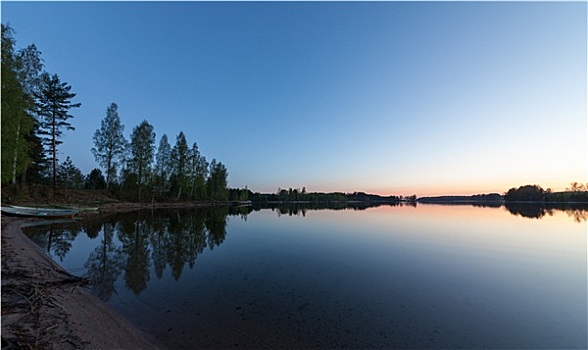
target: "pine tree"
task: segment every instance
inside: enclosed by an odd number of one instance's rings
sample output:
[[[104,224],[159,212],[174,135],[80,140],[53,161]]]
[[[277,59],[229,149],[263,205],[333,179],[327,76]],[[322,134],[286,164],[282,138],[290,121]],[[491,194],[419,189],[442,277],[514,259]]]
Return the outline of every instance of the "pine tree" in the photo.
[[[58,177],[59,183],[67,188],[74,188],[78,189],[83,187],[84,181],[84,177],[81,172],[73,163],[74,162],[67,156],[65,161],[59,165],[58,170]]]
[[[102,174],[101,170],[97,168],[95,168],[87,175],[85,179],[85,183],[84,187],[88,189],[102,189],[106,188],[106,182],[104,177]]]
[[[41,77],[42,83],[40,91],[36,93],[37,105],[40,121],[40,134],[43,135],[44,144],[48,147],[49,155],[48,159],[52,161],[52,172],[53,186],[56,187],[57,183],[57,146],[63,142],[60,139],[62,135],[62,129],[71,130],[76,129],[67,121],[74,117],[68,113],[70,109],[80,107],[82,103],[72,103],[71,99],[77,95],[70,92],[71,86],[65,82],[61,82],[57,74],[51,75],[47,73],[43,73]]]

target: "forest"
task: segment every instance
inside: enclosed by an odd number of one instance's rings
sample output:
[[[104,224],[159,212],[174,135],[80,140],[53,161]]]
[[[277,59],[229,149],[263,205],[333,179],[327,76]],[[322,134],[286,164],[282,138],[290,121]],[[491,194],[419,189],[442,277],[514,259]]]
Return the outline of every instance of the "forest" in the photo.
[[[124,134],[125,127],[118,113],[118,106],[114,102],[106,108],[106,113],[93,137],[94,146],[91,151],[100,168],[96,168],[83,175],[70,158],[60,156],[59,147],[62,143],[64,132],[75,132],[72,122],[75,109],[81,107],[81,102],[74,102],[76,95],[68,83],[62,81],[58,75],[45,72],[40,50],[33,43],[22,49],[17,49],[14,31],[10,26],[2,24],[1,73],[2,82],[1,123],[1,186],[21,187],[30,184],[42,184],[58,188],[105,190],[110,194],[120,199],[138,201],[207,199],[206,200],[228,200],[227,168],[214,158],[210,162],[199,151],[197,143],[190,144],[182,131],[178,133],[172,146],[166,134],[161,135],[157,148],[155,129],[146,119],[133,128],[128,141]]]

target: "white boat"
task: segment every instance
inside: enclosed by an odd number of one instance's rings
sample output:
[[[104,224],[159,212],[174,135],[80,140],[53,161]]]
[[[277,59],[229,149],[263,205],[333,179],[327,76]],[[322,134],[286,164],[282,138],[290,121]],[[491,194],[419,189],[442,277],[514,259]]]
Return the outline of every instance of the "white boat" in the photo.
[[[53,208],[33,207],[28,207],[12,205],[7,206],[12,208],[19,209],[33,209],[51,211],[73,210],[77,210],[78,212],[85,211],[97,211],[100,209],[97,207],[85,207],[81,208],[69,207],[65,207],[57,206]]]
[[[31,207],[11,206],[6,207],[1,208],[2,213],[9,215],[19,216],[36,217],[70,217],[74,216],[78,214],[79,210],[71,209],[47,208],[35,208]]]

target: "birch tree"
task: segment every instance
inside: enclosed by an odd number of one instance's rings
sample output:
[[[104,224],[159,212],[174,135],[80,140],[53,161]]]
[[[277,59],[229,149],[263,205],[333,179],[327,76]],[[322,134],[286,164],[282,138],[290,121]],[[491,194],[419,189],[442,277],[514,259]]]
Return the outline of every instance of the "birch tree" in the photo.
[[[123,134],[124,130],[124,125],[122,125],[118,114],[118,107],[116,103],[112,103],[107,109],[105,118],[101,122],[101,127],[95,131],[93,138],[95,147],[91,149],[96,161],[104,168],[106,175],[106,188],[108,189],[112,179],[116,177],[116,172],[117,166],[124,156],[127,142]]]
[[[159,145],[157,150],[155,170],[156,175],[158,179],[158,183],[160,186],[160,194],[162,194],[166,185],[167,180],[169,176],[171,165],[171,146],[169,143],[167,135],[163,134],[160,140]]]
[[[205,196],[204,189],[205,191],[205,185],[206,177],[208,173],[208,164],[205,157],[200,153],[198,147],[196,143],[194,143],[190,151],[189,156],[190,178],[191,180],[190,197],[195,197],[204,198]]]
[[[2,24],[1,29],[1,100],[1,175],[2,183],[15,183],[17,175],[25,172],[31,161],[31,147],[30,140],[26,138],[34,132],[33,128],[35,121],[33,112],[34,106],[33,86],[38,83],[38,76],[42,67],[40,53],[33,44],[25,49],[15,52],[15,42],[12,27]]]
[[[150,172],[153,161],[156,135],[153,126],[145,120],[138,125],[138,126],[134,128],[131,137],[131,154],[130,167],[133,172],[137,174],[137,183],[139,187],[139,197],[140,199],[141,188]]]
[[[210,164],[209,176],[206,185],[209,196],[213,199],[218,200],[228,200],[228,188],[227,190],[228,180],[227,182],[228,173],[226,168],[221,162],[217,162],[216,159],[213,159]]]
[[[176,139],[176,143],[172,150],[171,154],[171,158],[173,166],[172,170],[173,174],[173,181],[175,186],[178,191],[177,197],[180,198],[183,189],[186,185],[186,177],[188,169],[189,153],[189,147],[183,132],[180,132]]]
[[[17,148],[16,147],[13,158],[12,175],[11,183],[16,183],[18,164],[23,164],[27,169],[31,163],[36,162],[35,166],[39,169],[44,166],[45,160],[43,153],[42,140],[35,134],[38,129],[38,124],[33,117],[35,114],[35,105],[34,96],[39,92],[42,85],[41,73],[43,68],[41,53],[33,43],[24,49],[18,51],[16,58],[17,60],[17,74],[24,93],[21,98],[20,104],[22,109],[23,117],[18,119],[16,138],[17,144],[20,140],[20,132],[22,131],[26,144],[27,154],[19,157]],[[26,172],[22,171],[23,179]]]

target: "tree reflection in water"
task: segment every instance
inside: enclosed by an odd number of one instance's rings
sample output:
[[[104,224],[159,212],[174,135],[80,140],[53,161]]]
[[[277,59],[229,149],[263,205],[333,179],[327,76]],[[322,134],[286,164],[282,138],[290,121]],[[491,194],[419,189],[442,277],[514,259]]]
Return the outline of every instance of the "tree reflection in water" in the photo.
[[[118,237],[122,245],[122,251],[125,258],[124,268],[125,272],[124,279],[126,287],[131,290],[137,295],[146,288],[149,280],[151,263],[150,256],[149,238],[153,231],[152,226],[142,214],[140,211],[135,217],[128,215],[119,226]]]
[[[101,299],[106,301],[109,300],[115,290],[115,282],[122,272],[124,261],[123,253],[120,247],[115,244],[113,240],[115,231],[116,223],[110,222],[105,222],[102,229],[103,235],[100,244],[91,252],[85,265],[88,277],[92,282],[90,289]]]
[[[162,279],[165,270],[168,266],[175,281],[179,279],[186,264],[190,269],[194,268],[198,256],[204,252],[207,247],[211,250],[225,242],[226,233],[227,215],[234,215],[245,219],[252,209],[223,207],[194,210],[173,210],[139,211],[122,214],[109,214],[87,217],[80,222],[57,223],[33,227],[28,227],[25,231],[34,241],[51,255],[63,261],[79,233],[84,231],[90,240],[100,237],[100,242],[91,252],[83,265],[87,276],[91,281],[90,290],[103,300],[108,301],[116,291],[115,283],[124,271],[123,280],[127,288],[138,295],[147,288],[150,278],[150,272],[152,267],[157,279]],[[72,273],[80,274],[80,269],[76,268]]]
[[[97,295],[106,301],[110,298],[114,289],[114,283],[123,270],[125,286],[137,295],[147,288],[152,267],[158,280],[162,278],[164,271],[168,265],[175,280],[179,279],[186,264],[192,269],[198,257],[207,247],[212,250],[215,246],[219,246],[225,239],[228,208],[189,211],[185,210],[167,211],[143,211],[112,216],[110,222],[103,225],[103,240],[89,257],[85,265]],[[116,244],[112,237],[118,238]]]
[[[57,257],[62,262],[72,247],[72,242],[83,229],[79,223],[66,221],[67,222],[56,222],[45,225],[41,228],[43,234],[31,236],[31,239],[36,243],[52,257]]]
[[[249,213],[265,209],[270,209],[280,215],[294,215],[305,216],[307,211],[323,209],[336,210],[363,210],[379,204],[353,203],[349,204],[335,203],[325,206],[320,206],[310,203],[292,203],[288,205],[276,203],[262,206],[207,208],[195,210],[170,210],[140,211],[122,214],[98,215],[86,218],[80,222],[55,224],[26,229],[27,234],[51,255],[58,257],[62,262],[67,255],[73,242],[82,230],[92,240],[101,237],[100,242],[89,255],[83,266],[92,283],[90,287],[97,296],[106,301],[110,299],[115,291],[115,283],[124,271],[123,280],[127,288],[138,295],[148,287],[152,267],[157,279],[162,279],[166,268],[169,267],[174,280],[179,280],[186,265],[192,270],[196,264],[196,260],[207,248],[211,251],[225,242],[227,219],[229,215],[246,220]],[[553,215],[556,210],[563,211],[576,222],[584,222],[588,220],[588,204],[554,204],[506,203],[505,208],[509,213],[526,218],[538,218]],[[392,206],[405,205],[417,206],[416,203],[397,203]],[[80,271],[69,271],[76,274]]]
[[[519,202],[505,202],[505,207],[511,214],[528,218],[540,219],[547,215],[548,216],[553,216],[556,211],[563,211],[576,222],[579,223],[584,222],[588,220],[588,203],[541,203]]]

